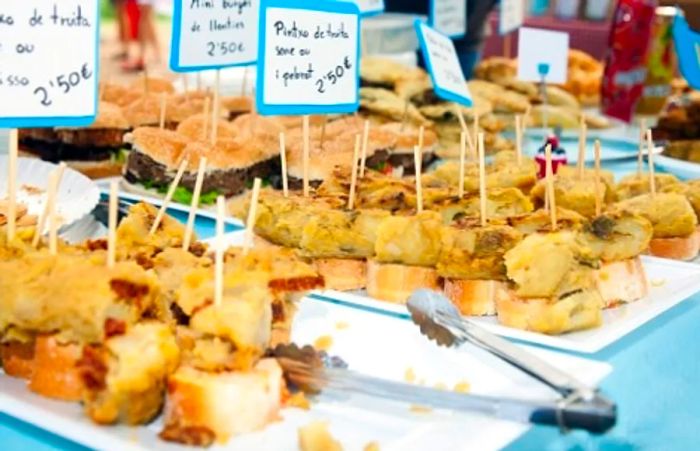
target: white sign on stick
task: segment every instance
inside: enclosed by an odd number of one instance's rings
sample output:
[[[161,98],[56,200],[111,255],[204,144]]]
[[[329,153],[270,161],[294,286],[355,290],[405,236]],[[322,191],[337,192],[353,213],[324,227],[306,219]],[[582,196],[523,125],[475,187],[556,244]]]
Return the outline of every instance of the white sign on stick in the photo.
[[[569,33],[522,27],[519,31],[518,50],[518,71],[517,76],[519,80],[540,82],[545,78],[547,83],[563,84],[567,81],[569,38]]]
[[[521,27],[524,21],[524,10],[525,12],[524,0],[501,0],[499,7],[499,34],[503,35],[511,32]]]
[[[284,0],[263,0],[261,8],[261,19],[257,79],[257,107],[260,114],[291,114],[344,113],[356,111],[359,105],[359,46],[360,16],[359,9],[353,3],[323,0],[298,0],[291,2]]]
[[[429,23],[430,26],[441,33],[453,38],[460,38],[465,36],[467,29],[467,2],[464,0],[430,0]]]
[[[259,21],[259,0],[175,0],[175,5],[172,26],[172,37],[170,63],[171,69],[178,72],[196,71],[254,64],[258,51],[257,40]]]
[[[89,125],[95,118],[97,107],[99,12],[98,0],[65,0],[59,1],[37,0],[4,0],[0,6],[0,127],[36,127]]]
[[[436,31],[418,19],[415,20],[415,26],[424,58],[432,81],[435,94],[444,100],[458,103],[465,106],[472,106],[472,101],[454,45],[450,38]]]

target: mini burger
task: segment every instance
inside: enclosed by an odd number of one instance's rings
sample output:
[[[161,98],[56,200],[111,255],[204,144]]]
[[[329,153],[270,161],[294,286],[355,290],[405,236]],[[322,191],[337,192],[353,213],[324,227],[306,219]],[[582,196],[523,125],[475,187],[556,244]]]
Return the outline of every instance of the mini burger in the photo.
[[[379,168],[392,171],[401,167],[402,175],[415,175],[414,147],[419,145],[420,128],[407,124],[403,125],[400,123],[388,123],[379,127],[380,131],[392,134],[394,139],[393,144],[390,149],[387,161],[387,168]],[[436,159],[435,153],[438,145],[438,138],[435,132],[429,129],[424,129],[423,136],[422,159],[422,167],[425,168]]]
[[[162,95],[166,96],[164,124],[165,128],[173,130],[177,127],[177,122],[173,114],[175,111],[175,104],[173,104],[172,99],[167,93],[162,94],[149,94],[142,96],[124,108],[124,115],[132,128],[147,126],[158,126],[160,122],[161,111]]]

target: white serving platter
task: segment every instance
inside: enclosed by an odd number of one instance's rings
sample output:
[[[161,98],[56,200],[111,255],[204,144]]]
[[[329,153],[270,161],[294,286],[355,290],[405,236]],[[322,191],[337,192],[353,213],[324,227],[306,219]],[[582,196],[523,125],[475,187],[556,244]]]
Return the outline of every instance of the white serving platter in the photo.
[[[302,301],[294,323],[292,338],[299,344],[315,343],[322,336],[330,344],[329,353],[343,358],[352,369],[371,375],[405,382],[407,371],[415,374],[415,382],[431,386],[441,383],[450,388],[457,382],[468,382],[472,393],[523,397],[533,399],[553,399],[554,392],[481,350],[468,345],[455,350],[441,348],[424,338],[411,322],[391,315],[378,315],[350,306],[319,302],[307,298]],[[348,451],[361,450],[370,442],[376,441],[382,450],[468,449],[493,450],[502,448],[529,429],[530,425],[492,418],[480,414],[416,409],[408,405],[360,396],[343,397],[330,394],[316,397],[310,411],[288,408],[283,411],[283,419],[258,432],[234,438],[228,444],[211,446],[211,450],[244,451],[251,450],[290,451],[298,449],[297,428],[316,419],[327,421],[332,434]],[[88,447],[103,450],[139,451],[152,450],[190,450],[195,449],[162,441],[156,436],[162,427],[159,419],[147,427],[96,426],[84,416],[78,404],[55,401],[37,396],[27,390],[24,381],[0,375],[0,411]],[[609,364],[544,350],[525,347],[552,364],[578,377],[584,383],[596,385],[612,370]]]
[[[660,167],[682,179],[695,179],[700,178],[700,164],[687,161],[662,155],[659,155],[654,157],[655,164]]]
[[[679,303],[700,292],[700,267],[696,264],[652,257],[642,256],[643,261],[651,287],[649,295],[641,300],[603,311],[603,325],[598,328],[559,335],[547,335],[500,325],[495,317],[469,317],[472,321],[499,335],[555,348],[584,353],[595,353],[618,340]],[[348,293],[329,290],[314,294],[310,297],[319,301],[337,302],[377,313],[389,313],[405,318],[410,317],[404,305],[379,301],[368,297],[362,292]]]
[[[91,212],[98,202],[100,194],[98,186],[91,180],[79,172],[67,167],[64,172],[57,195],[56,210],[61,227],[69,226]],[[47,197],[48,178],[52,171],[56,169],[57,165],[34,158],[19,157],[17,164],[17,201],[27,206],[28,213],[39,216],[43,210]],[[7,197],[9,159],[7,155],[0,155],[0,200]]]

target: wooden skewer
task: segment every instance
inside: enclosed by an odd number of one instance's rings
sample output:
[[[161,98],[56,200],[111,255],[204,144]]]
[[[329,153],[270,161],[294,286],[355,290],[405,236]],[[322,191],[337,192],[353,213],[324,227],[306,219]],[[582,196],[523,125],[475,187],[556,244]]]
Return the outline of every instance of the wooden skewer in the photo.
[[[511,38],[512,40],[511,33],[509,33],[504,36],[503,37],[503,54],[505,58],[510,58],[511,56],[511,49],[512,45]]]
[[[587,139],[587,126],[582,116],[580,127],[579,140],[578,156],[577,165],[578,176],[581,181],[584,177],[585,160]]]
[[[458,194],[461,199],[464,195],[464,187],[465,165],[466,143],[466,137],[469,133],[464,129],[460,134],[460,157],[459,180]]]
[[[417,213],[421,213],[423,210],[422,183],[421,179],[422,167],[422,154],[420,146],[414,146],[414,159],[415,173],[416,195],[416,207]]]
[[[358,160],[360,149],[360,136],[356,134],[353,156],[351,182],[349,197],[348,202],[348,209],[353,211],[355,202],[356,192],[357,179],[358,167]]]
[[[421,155],[424,148],[424,127],[422,124],[419,129],[418,145],[421,152]]]
[[[643,169],[643,157],[645,145],[645,135],[647,130],[646,123],[646,119],[642,118],[640,121],[640,131],[638,152],[637,159],[637,177],[640,178],[642,177]]]
[[[364,123],[363,133],[362,137],[361,158],[360,173],[360,177],[364,177],[365,171],[367,151],[368,151],[369,138],[370,124],[369,120],[365,120]]]
[[[245,96],[247,91],[247,85],[248,71],[248,67],[247,65],[244,69],[243,80],[242,82],[241,93],[240,92],[241,97]]]
[[[487,225],[487,206],[485,164],[484,134],[479,132],[477,136],[478,148],[479,180],[480,204],[480,223],[483,228]]]
[[[467,131],[467,125],[464,116],[463,112],[459,104],[455,103],[454,106],[457,117],[459,121],[460,125],[462,131],[465,132]]]
[[[190,100],[189,95],[189,91],[188,78],[187,74],[182,74],[182,80],[185,99],[186,103],[189,103]]]
[[[473,141],[478,147],[478,143],[479,123],[480,119],[478,114],[474,114],[473,131]],[[477,151],[478,153],[478,148]]]
[[[211,141],[211,145],[215,144],[218,138],[218,127],[220,96],[220,71],[218,68],[215,73],[215,80],[214,97],[212,107],[212,116],[211,120],[212,124]]]
[[[649,182],[651,197],[655,197],[656,193],[655,171],[654,158],[654,146],[651,128],[646,131],[647,148],[648,154],[649,178]]]
[[[110,191],[108,215],[108,247],[107,264],[108,268],[113,268],[116,261],[116,238],[117,216],[118,194],[118,182],[113,180],[110,184]]]
[[[159,123],[159,127],[162,131],[163,130],[165,126],[166,108],[166,94],[164,91],[161,95],[160,106]]]
[[[546,165],[546,181],[547,195],[549,205],[548,208],[550,215],[551,231],[557,231],[556,203],[554,186],[551,151],[551,145],[547,144],[545,149]]]
[[[319,147],[322,151],[324,147],[324,145],[326,132],[327,120],[327,115],[324,115],[322,120],[321,129],[320,140]]]
[[[197,72],[196,75],[196,86],[198,91],[200,91],[202,88],[202,81],[201,72]]]
[[[208,123],[209,119],[210,99],[207,95],[204,101],[203,116],[203,123],[201,141],[205,141],[208,135],[209,127]]]
[[[225,251],[224,240],[224,224],[226,212],[225,201],[225,197],[221,195],[217,197],[216,235],[217,245],[215,252],[215,282],[214,305],[218,306],[222,305],[224,286],[224,255]]]
[[[601,149],[600,140],[595,140],[594,145],[594,156],[595,160],[594,167],[594,184],[595,206],[595,211],[596,217],[601,215],[602,210],[602,200],[600,183],[601,161],[600,163]]]
[[[66,162],[61,162],[55,170],[51,172],[47,187],[47,201],[44,207],[37,223],[32,242],[32,247],[36,248],[38,245],[41,237],[46,226],[46,223],[49,217],[51,205],[55,200],[66,165]],[[51,178],[54,176],[55,174],[55,178]]]
[[[181,162],[174,179],[173,180],[170,185],[166,195],[153,223],[149,232],[149,235],[153,235],[158,228],[167,210],[168,206],[171,201],[185,171],[189,162],[186,159]]]
[[[253,235],[256,219],[257,203],[258,205],[259,194],[261,187],[261,178],[255,178],[254,180],[247,220],[246,223],[246,235],[244,247],[244,254],[247,254],[248,250],[254,247],[254,235]]]
[[[515,127],[516,149],[516,160],[519,167],[522,163],[522,117],[519,115],[515,115]]]
[[[280,153],[281,167],[281,172],[283,188],[283,193],[285,198],[288,197],[288,177],[287,173],[286,152],[285,135],[282,131],[279,136]]]
[[[190,246],[194,230],[194,222],[199,203],[201,192],[207,161],[206,157],[201,157],[200,159],[191,203],[183,241],[183,250],[188,251]]]
[[[303,196],[308,197],[310,193],[309,178],[309,160],[310,156],[309,131],[309,116],[304,114],[302,123],[303,143]]]
[[[7,235],[8,243],[14,239],[16,232],[17,191],[17,175],[18,153],[18,132],[16,128],[9,131],[9,163],[8,167],[9,171],[8,178],[8,185],[7,189],[8,195],[7,222]]]

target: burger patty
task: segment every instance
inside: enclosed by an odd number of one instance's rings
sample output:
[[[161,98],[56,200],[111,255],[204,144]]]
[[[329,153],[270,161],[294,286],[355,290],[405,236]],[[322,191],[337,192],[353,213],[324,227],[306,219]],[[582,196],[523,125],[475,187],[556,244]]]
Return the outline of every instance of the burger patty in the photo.
[[[303,179],[291,176],[288,176],[288,186],[289,190],[296,190],[300,191],[303,190]],[[310,180],[309,183],[310,187],[314,188],[318,188],[322,184],[323,180]]]
[[[77,147],[102,147],[119,148],[122,144],[126,131],[119,129],[57,129],[55,132],[59,140],[65,144],[71,145]]]
[[[276,159],[270,159],[258,163],[248,168],[217,169],[206,171],[204,178],[202,188],[203,193],[215,191],[228,197],[243,193],[247,186],[247,182],[256,177],[265,178],[274,172]],[[139,151],[132,151],[129,155],[126,166],[125,177],[130,183],[142,183],[147,181],[156,186],[168,186],[174,178],[174,171],[168,171],[166,166],[156,161],[149,156]],[[185,172],[179,184],[193,191],[196,181],[196,172]]]
[[[403,167],[403,176],[415,175],[415,165],[413,153],[396,153],[389,156],[388,163],[393,167]],[[434,152],[429,151],[422,154],[422,168],[424,169],[436,159]]]
[[[22,149],[37,156],[43,160],[52,162],[67,161],[99,161],[111,159],[116,152],[125,147],[123,141],[124,131],[111,129],[54,130],[49,128],[35,128],[31,129],[23,129],[20,134],[19,143]]]
[[[376,168],[381,166],[388,161],[389,157],[389,152],[385,149],[379,149],[381,150],[376,150],[374,154],[367,158],[365,162],[365,166],[371,168]]]
[[[361,77],[360,80],[360,88],[376,88],[385,89],[390,91],[394,91],[395,84],[390,82],[384,82],[368,80]]]

